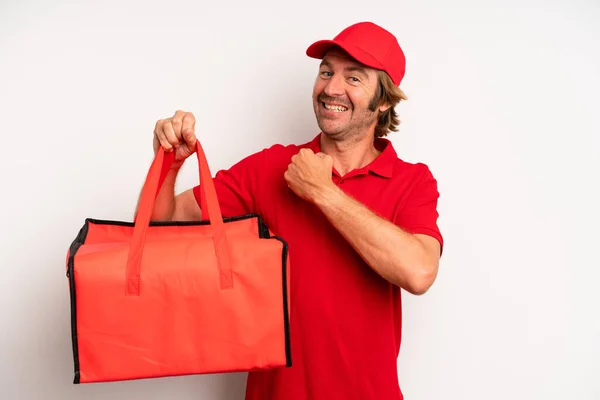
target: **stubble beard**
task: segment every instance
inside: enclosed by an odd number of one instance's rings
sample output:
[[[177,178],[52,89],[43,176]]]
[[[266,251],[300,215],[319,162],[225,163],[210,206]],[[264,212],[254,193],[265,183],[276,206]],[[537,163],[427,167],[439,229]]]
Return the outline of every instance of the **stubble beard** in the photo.
[[[313,102],[314,110],[319,128],[323,133],[333,140],[338,141],[343,141],[362,138],[366,134],[368,130],[378,118],[377,107],[379,100],[378,96],[374,96],[371,100],[367,108],[357,110],[351,102],[347,101],[343,102],[349,109],[342,113],[350,113],[350,120],[341,126],[338,123],[330,124],[327,117],[320,116],[320,110],[323,93],[320,93]]]
[[[327,118],[319,115],[318,108],[315,112],[318,126],[322,132],[334,141],[347,141],[364,137],[377,118],[377,113],[367,109],[357,110],[353,108],[344,112],[351,113],[349,121],[343,124],[335,123]],[[320,107],[320,102],[315,106]]]

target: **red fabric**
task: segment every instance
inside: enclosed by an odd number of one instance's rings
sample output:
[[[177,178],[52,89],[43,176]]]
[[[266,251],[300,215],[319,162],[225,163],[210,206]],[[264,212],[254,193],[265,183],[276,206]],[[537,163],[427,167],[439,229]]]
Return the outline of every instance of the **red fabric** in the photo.
[[[119,221],[87,219],[69,249],[67,263],[71,300],[74,367],[74,383],[103,382],[182,375],[267,369],[288,365],[287,316],[289,309],[285,289],[289,293],[289,266],[286,247],[278,238],[260,239],[258,218],[245,218],[224,223],[203,149],[199,142],[196,149],[199,165],[199,174],[204,185],[209,224],[149,224],[159,182],[171,166],[173,154],[165,156],[162,147],[153,161],[142,189],[135,225]]]
[[[399,86],[405,74],[406,58],[395,36],[383,28],[371,22],[360,22],[347,27],[342,31],[332,40],[319,40],[307,48],[306,53],[309,57],[320,59],[324,57],[325,53],[333,46],[338,46],[345,50],[347,53],[359,62],[373,68],[382,70],[388,73],[396,86]]]
[[[254,212],[261,214],[272,232],[289,242],[290,276],[292,367],[249,373],[247,387],[247,400],[296,400],[376,399],[397,400],[402,399],[397,373],[397,360],[401,339],[401,289],[385,281],[365,263],[317,208],[294,195],[287,186],[283,177],[293,155],[305,146],[316,152],[320,151],[319,136],[305,145],[276,145],[245,158],[230,169],[218,172],[214,181],[224,217]],[[378,139],[377,146],[383,151],[377,159],[364,168],[350,172],[343,178],[334,170],[331,177],[339,187],[383,217],[412,232],[429,234],[443,243],[437,224],[437,184],[426,164],[409,164],[399,159],[391,143],[385,139]],[[199,201],[200,186],[193,189]]]

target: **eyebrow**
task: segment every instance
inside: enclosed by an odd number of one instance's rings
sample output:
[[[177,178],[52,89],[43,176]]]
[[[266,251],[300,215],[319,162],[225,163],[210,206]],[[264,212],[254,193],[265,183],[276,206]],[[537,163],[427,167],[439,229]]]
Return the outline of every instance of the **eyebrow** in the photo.
[[[345,68],[345,71],[350,72],[356,72],[362,75],[368,80],[369,78],[365,68],[358,66],[350,66]],[[320,66],[326,66],[330,68],[332,68],[332,64],[326,60],[324,58],[321,62]]]

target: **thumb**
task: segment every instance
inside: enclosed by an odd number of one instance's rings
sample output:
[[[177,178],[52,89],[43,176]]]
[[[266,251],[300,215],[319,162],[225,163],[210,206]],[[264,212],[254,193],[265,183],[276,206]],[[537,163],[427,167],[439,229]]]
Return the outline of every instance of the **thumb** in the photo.
[[[185,142],[191,149],[195,149],[196,144],[196,140],[197,140],[193,130],[192,129],[188,129],[183,132],[183,138]]]

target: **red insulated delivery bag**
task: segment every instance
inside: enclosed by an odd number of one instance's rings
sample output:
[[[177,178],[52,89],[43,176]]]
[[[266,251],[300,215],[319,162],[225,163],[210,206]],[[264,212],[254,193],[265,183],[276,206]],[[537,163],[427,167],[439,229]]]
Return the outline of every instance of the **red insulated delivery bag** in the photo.
[[[157,194],[173,161],[173,153],[159,150],[148,172],[142,191],[137,214],[133,222],[87,219],[67,252],[67,273],[70,291],[71,325],[74,367],[74,383],[102,382],[184,375],[258,370],[291,366],[290,328],[289,269],[288,249],[284,240],[272,234],[257,214],[222,217],[213,181],[203,149],[198,141],[196,149],[203,196],[202,203],[203,221],[150,221]]]

